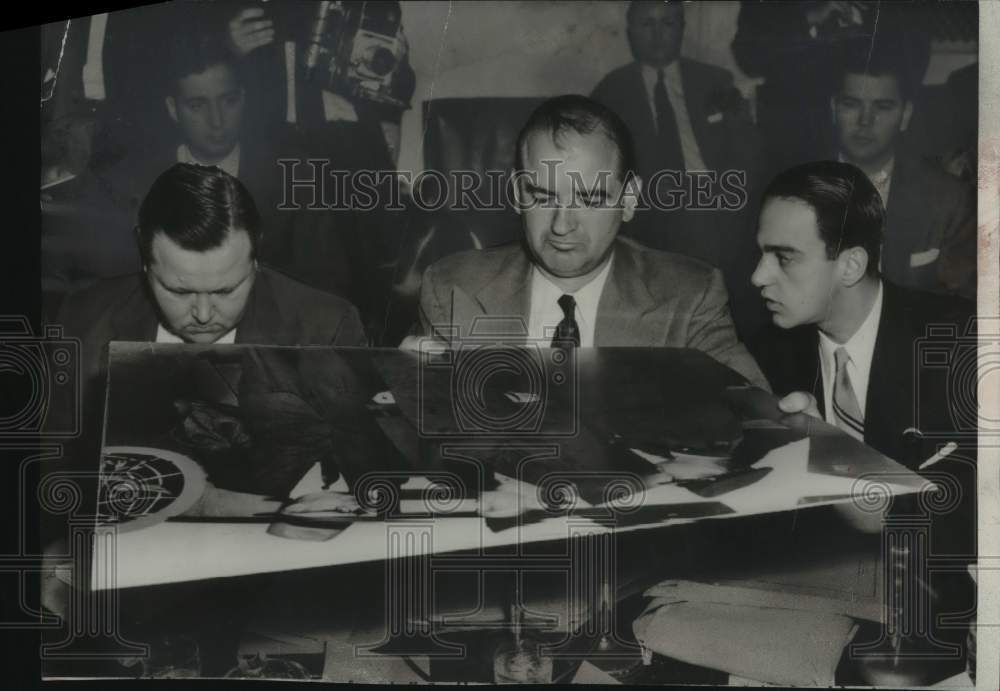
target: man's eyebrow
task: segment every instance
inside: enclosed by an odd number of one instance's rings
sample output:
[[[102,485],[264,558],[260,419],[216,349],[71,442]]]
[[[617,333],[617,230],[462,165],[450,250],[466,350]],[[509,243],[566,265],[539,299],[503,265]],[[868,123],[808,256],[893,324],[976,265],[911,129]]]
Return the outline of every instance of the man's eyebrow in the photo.
[[[762,246],[762,252],[774,253],[778,252],[795,253],[800,253],[800,250],[792,246],[771,244],[766,244]]]
[[[546,188],[544,188],[530,181],[525,181],[525,184],[529,192],[534,193],[542,193],[548,195],[554,196],[556,194],[554,192]]]

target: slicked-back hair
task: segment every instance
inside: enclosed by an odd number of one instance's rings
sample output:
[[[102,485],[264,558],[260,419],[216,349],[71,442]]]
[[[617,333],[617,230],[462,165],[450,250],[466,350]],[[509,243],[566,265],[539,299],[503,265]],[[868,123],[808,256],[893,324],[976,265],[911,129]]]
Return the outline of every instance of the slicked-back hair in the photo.
[[[524,151],[528,137],[535,132],[548,132],[557,148],[562,148],[568,135],[575,134],[584,136],[597,132],[608,138],[617,148],[617,173],[620,181],[625,185],[635,173],[635,156],[633,140],[628,128],[618,114],[589,97],[578,95],[563,95],[545,101],[531,114],[518,135],[516,147],[516,163],[518,170],[524,170]]]
[[[839,49],[833,72],[833,94],[840,93],[847,75],[865,75],[874,77],[891,76],[896,80],[902,101],[913,101],[924,75],[921,72],[921,59],[916,50],[897,32],[886,31],[874,42],[866,37],[847,40]],[[923,65],[924,72],[927,65]]]
[[[229,67],[238,85],[243,86],[243,76],[239,60],[235,57],[226,44],[226,38],[218,32],[210,32],[202,30],[191,33],[183,32],[177,34],[169,43],[165,63],[165,92],[167,96],[176,94],[180,80],[192,75],[200,74],[217,65],[225,65]]]
[[[763,193],[761,207],[770,199],[788,199],[799,200],[809,205],[816,215],[819,233],[826,247],[828,259],[835,259],[842,251],[854,247],[862,247],[868,254],[867,275],[878,276],[885,212],[881,196],[863,171],[851,164],[835,161],[818,161],[797,166],[782,172],[772,179]]]
[[[261,234],[261,222],[258,210],[250,194],[241,182],[218,168],[184,163],[178,163],[159,176],[153,184],[140,206],[137,232],[140,253],[144,264],[152,263],[151,249],[154,237],[161,233],[187,251],[204,252],[221,246],[230,232],[245,230],[250,237],[252,257],[256,258]]]

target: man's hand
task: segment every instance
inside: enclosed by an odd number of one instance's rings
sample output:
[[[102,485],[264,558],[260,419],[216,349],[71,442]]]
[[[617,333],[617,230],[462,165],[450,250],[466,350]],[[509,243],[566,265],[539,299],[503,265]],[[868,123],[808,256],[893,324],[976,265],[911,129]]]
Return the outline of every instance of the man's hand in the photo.
[[[266,18],[263,8],[249,8],[243,10],[230,20],[228,26],[231,48],[237,56],[243,57],[254,50],[273,42],[275,37],[274,24],[272,20]]]
[[[788,414],[802,413],[818,419],[823,419],[819,412],[816,398],[810,393],[801,391],[797,391],[789,394],[778,401],[778,406],[781,411]]]

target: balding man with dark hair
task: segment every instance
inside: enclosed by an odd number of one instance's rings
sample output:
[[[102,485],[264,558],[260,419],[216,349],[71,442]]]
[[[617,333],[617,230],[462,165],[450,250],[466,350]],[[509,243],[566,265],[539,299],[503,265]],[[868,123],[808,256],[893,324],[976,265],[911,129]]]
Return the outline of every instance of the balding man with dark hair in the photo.
[[[421,334],[446,339],[468,337],[474,320],[481,316],[506,318],[502,323],[514,327],[511,335],[557,345],[683,347],[701,350],[765,389],[768,385],[754,361],[737,338],[728,306],[727,292],[720,272],[696,259],[654,250],[618,236],[622,225],[632,219],[643,182],[635,170],[635,157],[630,131],[613,111],[588,97],[567,94],[544,102],[530,117],[518,136],[514,194],[524,227],[522,242],[488,250],[463,252],[442,259],[425,272],[421,288],[420,315]]]

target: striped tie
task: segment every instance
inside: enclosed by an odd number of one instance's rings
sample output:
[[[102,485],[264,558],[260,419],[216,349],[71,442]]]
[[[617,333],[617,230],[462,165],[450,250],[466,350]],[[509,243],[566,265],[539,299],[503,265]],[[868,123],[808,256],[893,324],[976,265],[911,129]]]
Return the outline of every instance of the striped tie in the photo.
[[[852,436],[859,440],[864,440],[864,417],[862,413],[848,375],[847,366],[850,361],[850,357],[845,348],[839,346],[834,353],[836,370],[833,392],[833,410],[838,426]]]

